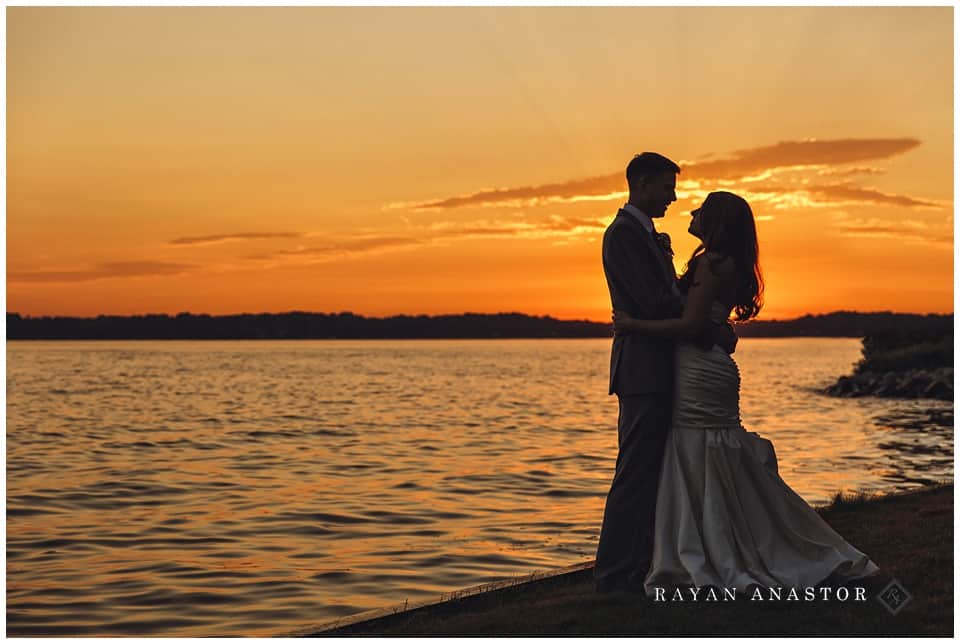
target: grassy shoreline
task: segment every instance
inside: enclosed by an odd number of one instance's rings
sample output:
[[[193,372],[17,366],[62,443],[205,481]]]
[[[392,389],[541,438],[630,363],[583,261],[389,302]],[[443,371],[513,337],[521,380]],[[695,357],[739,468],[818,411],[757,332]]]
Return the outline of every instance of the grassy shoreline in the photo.
[[[953,483],[879,497],[860,495],[835,500],[830,506],[818,509],[829,523],[851,543],[869,555],[882,569],[875,578],[849,584],[851,601],[750,601],[743,596],[734,602],[654,602],[637,595],[597,596],[592,591],[591,566],[584,565],[564,574],[528,578],[483,592],[482,588],[452,594],[449,600],[408,610],[387,608],[355,623],[343,619],[338,626],[330,624],[304,629],[294,634],[299,636],[526,635],[571,635],[594,636],[617,635],[859,635],[901,634],[953,636]],[[896,615],[892,615],[876,598],[891,579],[896,579],[914,598]],[[853,602],[854,586],[865,587],[866,601]]]

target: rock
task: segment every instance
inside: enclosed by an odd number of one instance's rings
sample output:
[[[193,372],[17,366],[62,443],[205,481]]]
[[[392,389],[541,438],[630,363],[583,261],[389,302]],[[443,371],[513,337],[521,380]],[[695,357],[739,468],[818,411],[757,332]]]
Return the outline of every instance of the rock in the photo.
[[[952,382],[949,382],[944,379],[934,379],[923,391],[920,397],[929,398],[933,398],[943,400],[953,400],[953,387]]]
[[[915,369],[904,372],[864,372],[838,378],[837,382],[827,387],[823,392],[829,395],[847,397],[872,396],[906,398],[933,398],[941,400],[953,400],[953,370],[951,366],[931,370]]]
[[[896,395],[901,390],[900,385],[900,375],[894,372],[889,372],[879,377],[875,385],[871,387],[874,395],[881,396],[891,396]]]
[[[928,386],[930,381],[928,376],[922,372],[916,370],[912,370],[904,377],[900,388],[903,395],[907,397],[914,398],[920,397],[924,389]]]
[[[852,388],[852,377],[848,376],[841,376],[836,383],[827,387],[826,392],[827,394],[837,396],[848,396]]]

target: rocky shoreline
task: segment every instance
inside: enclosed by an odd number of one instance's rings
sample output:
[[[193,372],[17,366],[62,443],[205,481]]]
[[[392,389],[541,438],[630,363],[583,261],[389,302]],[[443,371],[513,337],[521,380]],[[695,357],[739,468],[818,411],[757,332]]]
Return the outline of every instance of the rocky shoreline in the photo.
[[[926,398],[952,401],[954,396],[952,367],[941,367],[932,369],[915,369],[904,371],[876,372],[866,371],[849,376],[841,376],[836,383],[826,388],[824,392],[829,395],[843,397],[851,397],[874,396],[896,398]]]

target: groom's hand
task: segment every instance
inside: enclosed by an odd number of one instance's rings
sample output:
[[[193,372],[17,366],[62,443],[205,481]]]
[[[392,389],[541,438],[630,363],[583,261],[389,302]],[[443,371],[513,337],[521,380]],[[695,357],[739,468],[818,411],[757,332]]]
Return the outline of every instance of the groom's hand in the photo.
[[[723,324],[717,326],[716,340],[716,344],[720,346],[726,353],[733,354],[736,348],[738,337],[731,323],[728,321]]]
[[[704,327],[701,333],[693,339],[693,343],[699,348],[704,351],[709,351],[715,344],[729,354],[733,354],[737,344],[738,338],[730,322],[726,322],[722,324],[718,324],[714,322],[708,322]]]

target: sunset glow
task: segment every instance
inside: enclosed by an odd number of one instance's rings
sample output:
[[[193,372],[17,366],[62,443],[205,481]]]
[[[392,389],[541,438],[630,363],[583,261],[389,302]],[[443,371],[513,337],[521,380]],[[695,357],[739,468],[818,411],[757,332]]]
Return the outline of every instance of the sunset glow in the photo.
[[[696,245],[686,231],[690,211],[713,189],[735,190],[749,200],[757,218],[767,290],[762,320],[841,310],[953,312],[953,7],[599,8],[203,7],[9,7],[7,11],[7,311],[29,315],[347,311],[369,316],[507,311],[606,321],[610,307],[600,261],[600,236],[626,197],[623,170],[633,154],[652,149],[681,163],[677,198],[658,227],[672,235],[679,271]]]

